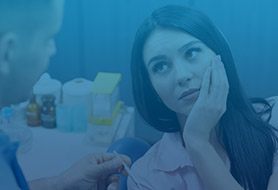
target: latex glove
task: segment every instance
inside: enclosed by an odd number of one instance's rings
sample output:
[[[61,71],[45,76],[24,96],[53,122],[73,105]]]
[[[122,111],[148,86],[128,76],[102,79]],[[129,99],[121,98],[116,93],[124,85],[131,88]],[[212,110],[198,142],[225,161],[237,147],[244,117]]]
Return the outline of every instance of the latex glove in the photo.
[[[119,178],[115,174],[124,172],[122,163],[123,161],[128,165],[132,164],[130,160],[127,156],[120,155],[121,159],[117,158],[115,154],[105,153],[102,154],[96,154],[90,155],[85,157],[75,164],[69,169],[60,176],[59,175],[59,180],[61,184],[62,189],[71,190],[89,190],[87,189],[94,190],[103,190],[110,189],[108,190],[117,189],[118,185]]]

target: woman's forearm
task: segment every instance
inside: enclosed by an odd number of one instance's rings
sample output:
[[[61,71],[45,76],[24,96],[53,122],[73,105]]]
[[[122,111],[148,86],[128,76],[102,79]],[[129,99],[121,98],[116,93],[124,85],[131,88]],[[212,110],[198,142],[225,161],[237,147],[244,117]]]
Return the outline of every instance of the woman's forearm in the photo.
[[[220,157],[217,153],[212,145],[208,142],[191,138],[187,138],[186,145],[187,150],[194,165],[206,188],[210,190],[243,190],[243,189],[231,174]]]

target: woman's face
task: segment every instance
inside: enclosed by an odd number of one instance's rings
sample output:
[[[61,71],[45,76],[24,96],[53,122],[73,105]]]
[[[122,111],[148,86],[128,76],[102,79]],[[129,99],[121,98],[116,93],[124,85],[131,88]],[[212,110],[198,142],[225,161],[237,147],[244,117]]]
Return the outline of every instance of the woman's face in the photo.
[[[184,32],[178,30],[164,29],[156,29],[149,37],[146,42],[143,51],[143,56],[144,62],[149,74],[151,82],[155,90],[167,107],[176,113],[188,115],[198,97],[201,86],[203,76],[207,68],[215,56],[214,52],[198,39]]]

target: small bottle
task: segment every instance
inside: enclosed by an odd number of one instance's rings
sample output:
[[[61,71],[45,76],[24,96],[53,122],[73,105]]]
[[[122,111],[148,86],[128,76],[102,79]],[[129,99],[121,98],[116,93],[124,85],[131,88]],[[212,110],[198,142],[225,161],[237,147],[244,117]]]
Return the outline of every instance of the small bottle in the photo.
[[[55,128],[56,126],[56,115],[55,100],[55,96],[53,95],[44,95],[43,97],[42,95],[42,100],[41,117],[41,123],[43,127],[48,128]]]
[[[37,96],[33,95],[29,102],[28,106],[27,104],[26,113],[27,125],[33,127],[41,126],[39,125],[41,124],[40,117],[40,107],[36,101],[36,97]]]

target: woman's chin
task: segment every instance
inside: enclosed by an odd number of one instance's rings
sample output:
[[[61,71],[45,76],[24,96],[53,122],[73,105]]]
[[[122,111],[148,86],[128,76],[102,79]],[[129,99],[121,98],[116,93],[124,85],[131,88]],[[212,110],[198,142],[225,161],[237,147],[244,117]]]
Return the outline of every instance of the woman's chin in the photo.
[[[190,103],[192,104],[188,104],[185,106],[179,106],[179,107],[176,112],[180,114],[187,115],[189,115],[195,103],[195,102]]]
[[[180,109],[175,111],[178,115],[182,115],[187,116],[190,114],[191,109],[185,108],[187,109]]]

